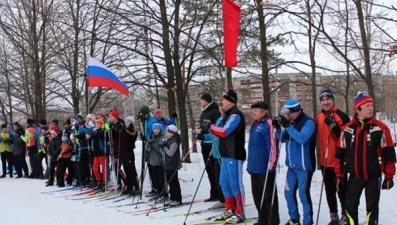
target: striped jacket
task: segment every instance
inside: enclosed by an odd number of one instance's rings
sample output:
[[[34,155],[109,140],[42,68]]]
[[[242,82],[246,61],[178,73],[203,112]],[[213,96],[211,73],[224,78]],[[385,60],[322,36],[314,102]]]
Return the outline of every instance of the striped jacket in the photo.
[[[395,166],[396,160],[396,155],[390,131],[386,125],[373,117],[365,120],[359,120],[356,114],[351,122],[348,123],[343,129],[340,137],[336,154],[335,169],[337,177],[343,177],[346,172],[355,177],[367,179],[380,177],[384,173],[386,178],[393,178],[396,170]]]

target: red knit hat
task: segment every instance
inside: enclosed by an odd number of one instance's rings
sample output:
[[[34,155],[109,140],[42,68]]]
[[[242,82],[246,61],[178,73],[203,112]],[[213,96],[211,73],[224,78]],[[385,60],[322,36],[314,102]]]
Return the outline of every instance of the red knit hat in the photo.
[[[118,111],[114,109],[110,111],[109,114],[110,115],[118,119],[120,115]]]
[[[160,108],[157,108],[154,112],[155,117],[157,115],[162,115],[163,112],[162,111]]]
[[[359,92],[355,98],[354,99],[354,105],[357,110],[360,106],[361,106],[367,103],[373,103],[373,98],[369,96],[366,92]]]
[[[104,123],[103,118],[100,118],[96,119],[95,123],[102,125]]]

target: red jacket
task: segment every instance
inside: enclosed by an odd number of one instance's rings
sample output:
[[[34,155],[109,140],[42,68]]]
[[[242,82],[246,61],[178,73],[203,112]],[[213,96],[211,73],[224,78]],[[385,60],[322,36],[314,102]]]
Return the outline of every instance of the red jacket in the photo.
[[[335,104],[330,110],[326,111],[322,110],[315,119],[317,130],[316,134],[317,146],[317,160],[320,165],[326,167],[334,167],[335,163],[335,157],[336,149],[339,138],[339,136],[336,136],[334,132],[331,131],[329,127],[324,121],[328,116],[332,115],[341,131],[343,127],[347,123],[351,120],[345,113],[338,109]]]
[[[386,125],[380,121],[372,117],[363,121],[357,120],[357,113],[351,122],[350,122],[344,127],[339,140],[336,154],[335,169],[337,177],[343,177],[346,172],[355,177],[367,179],[380,177],[384,173],[386,178],[393,178],[396,170],[395,166],[396,160],[396,155],[390,131]]]

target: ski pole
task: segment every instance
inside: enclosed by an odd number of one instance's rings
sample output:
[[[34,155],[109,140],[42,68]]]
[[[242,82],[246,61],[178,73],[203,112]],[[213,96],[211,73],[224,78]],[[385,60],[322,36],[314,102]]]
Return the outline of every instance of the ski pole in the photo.
[[[322,173],[323,177],[322,179],[320,192],[318,208],[317,212],[316,225],[318,225],[320,211],[321,207],[322,197],[324,185],[324,179],[327,165],[328,153],[328,147],[330,139],[331,133],[330,135],[330,131],[327,138],[326,149],[326,150],[324,166]]]
[[[171,175],[169,180],[167,180],[166,184],[162,191],[160,193],[156,198],[154,203],[152,205],[152,207],[151,207],[146,215],[147,217],[151,211],[155,206],[157,203],[159,196],[162,196],[166,190],[169,184],[175,176],[177,173],[178,169],[177,169]],[[192,146],[189,150],[184,156],[178,166],[178,168],[181,166],[181,165],[185,160],[192,150],[194,145],[197,142],[194,142]],[[164,203],[165,203],[165,199],[164,198]],[[165,208],[165,204],[164,205],[164,210]],[[194,201],[194,198],[193,199]]]

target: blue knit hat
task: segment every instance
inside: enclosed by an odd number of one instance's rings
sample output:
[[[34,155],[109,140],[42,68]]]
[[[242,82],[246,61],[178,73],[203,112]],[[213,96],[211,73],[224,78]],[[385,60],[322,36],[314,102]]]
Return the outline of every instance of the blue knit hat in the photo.
[[[286,101],[282,110],[282,112],[281,114],[291,113],[298,112],[302,111],[300,104],[296,99],[292,98]]]
[[[154,123],[152,126],[153,131],[155,129],[160,129],[162,132],[163,126],[163,125],[159,123]]]

